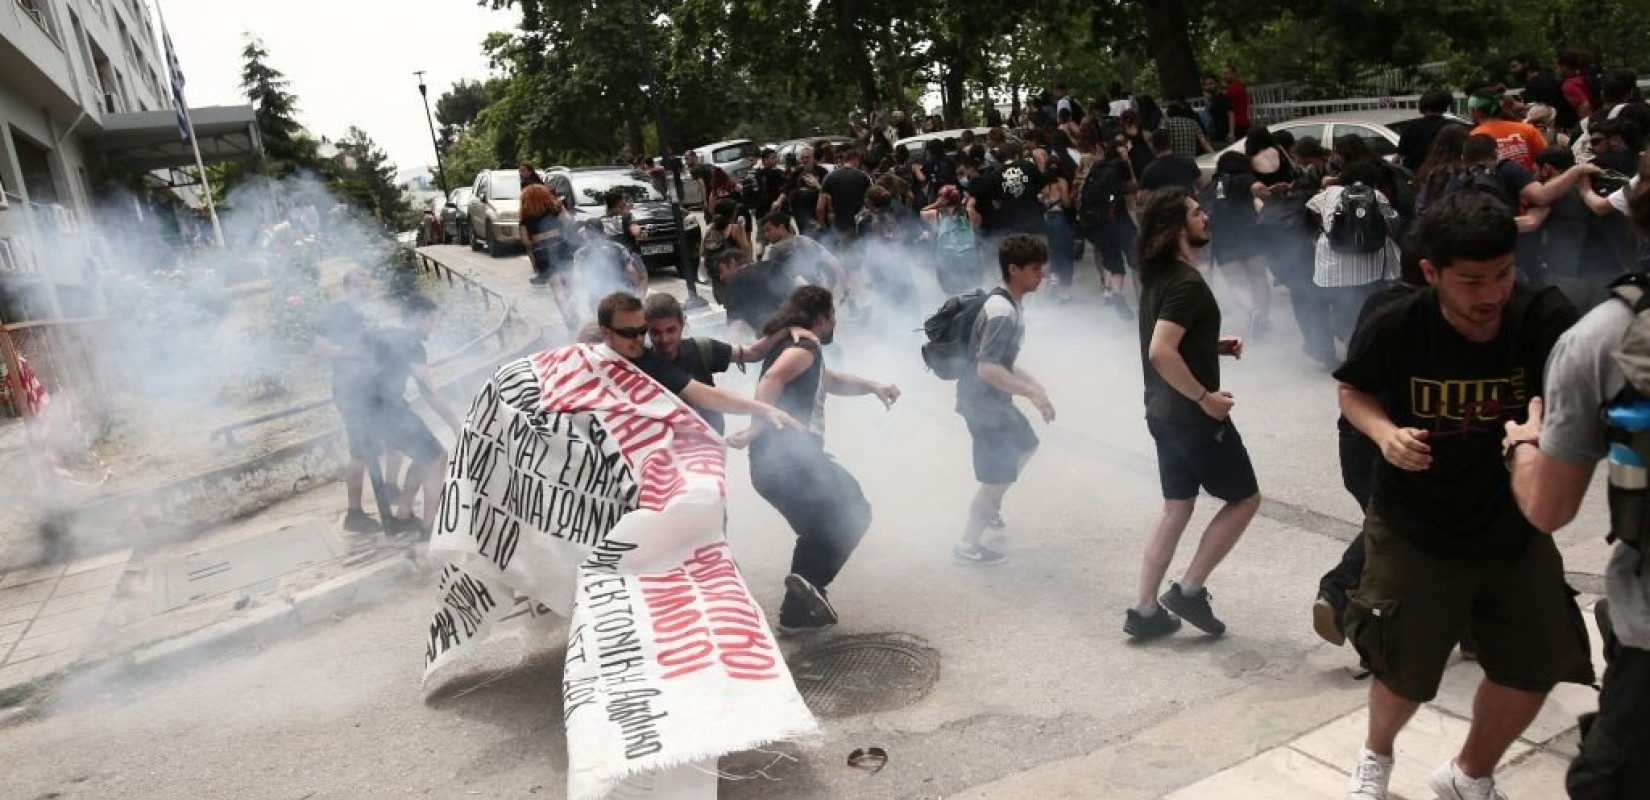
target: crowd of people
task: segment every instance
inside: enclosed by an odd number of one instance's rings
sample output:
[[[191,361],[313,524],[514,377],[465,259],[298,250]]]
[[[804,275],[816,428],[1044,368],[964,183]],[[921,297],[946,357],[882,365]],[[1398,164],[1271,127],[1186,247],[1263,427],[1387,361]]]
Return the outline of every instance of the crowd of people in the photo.
[[[1047,389],[1020,365],[1026,295],[1042,290],[1070,303],[1077,265],[1092,251],[1103,304],[1138,326],[1147,429],[1155,442],[1164,504],[1142,551],[1138,603],[1124,611],[1124,633],[1141,642],[1172,634],[1186,621],[1210,636],[1226,632],[1206,586],[1260,509],[1261,488],[1232,416],[1235,398],[1221,386],[1221,362],[1274,332],[1273,287],[1284,287],[1307,356],[1332,371],[1339,396],[1342,481],[1366,513],[1361,535],[1322,581],[1311,612],[1315,630],[1333,644],[1351,643],[1371,674],[1368,732],[1347,795],[1352,800],[1387,799],[1396,737],[1420,705],[1436,696],[1450,653],[1459,645],[1484,667],[1467,741],[1430,779],[1440,798],[1494,800],[1495,768],[1559,682],[1593,682],[1586,631],[1551,533],[1575,517],[1597,463],[1628,441],[1599,413],[1629,393],[1650,349],[1619,359],[1645,305],[1617,301],[1618,284],[1649,285],[1638,244],[1650,230],[1650,185],[1639,185],[1649,113],[1628,70],[1588,77],[1568,53],[1552,78],[1530,57],[1513,60],[1514,93],[1490,80],[1465,86],[1468,125],[1451,116],[1453,94],[1428,91],[1389,160],[1356,136],[1293,139],[1254,121],[1236,73],[1207,78],[1202,109],[1174,96],[1163,106],[1115,88],[1084,108],[1059,88],[1029,106],[1016,134],[986,114],[990,132],[930,140],[919,153],[891,143],[914,122],[876,110],[850,146],[803,150],[783,166],[771,148],[741,184],[708,165],[688,164],[710,212],[703,256],[715,296],[727,311],[732,341],[684,337],[685,313],[673,298],[645,295],[645,272],[625,253],[623,201],[608,206],[615,223],[576,248],[553,190],[540,188],[546,208],[526,222],[536,280],[554,283],[593,246],[618,249],[602,299],[557,289],[569,322],[595,317],[582,339],[603,342],[722,428],[721,414],[752,415],[754,423],[726,440],[749,451],[753,488],[789,522],[797,537],[778,628],[787,636],[830,628],[839,618],[827,591],[871,524],[871,507],[855,479],[825,451],[825,396],[872,395],[892,407],[900,389],[827,367],[840,306],[850,320],[911,311],[929,282],[950,296],[930,337],[960,342],[967,366],[958,373],[956,409],[969,430],[977,489],[952,554],[961,565],[997,566],[1008,558],[983,537],[1040,441],[1013,398],[1024,397],[1046,423],[1056,417]],[[1587,727],[1568,781],[1572,798],[1644,797],[1650,782],[1650,590],[1637,544],[1650,513],[1618,514],[1612,509],[1616,545],[1607,574],[1609,659],[1598,718]],[[1163,585],[1201,492],[1221,503],[1180,577]],[[756,360],[763,364],[753,399],[716,388],[714,374]],[[1192,159],[1233,142],[1208,176]],[[354,324],[342,317],[329,328],[347,339]],[[1242,336],[1222,328],[1235,315]]]

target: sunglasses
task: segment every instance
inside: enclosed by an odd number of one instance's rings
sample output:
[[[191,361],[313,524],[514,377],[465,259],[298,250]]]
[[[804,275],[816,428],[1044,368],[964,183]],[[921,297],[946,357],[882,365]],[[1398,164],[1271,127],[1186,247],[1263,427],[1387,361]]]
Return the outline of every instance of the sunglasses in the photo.
[[[629,339],[639,339],[647,334],[648,328],[644,326],[628,328],[619,328],[603,326],[609,331],[622,338]]]

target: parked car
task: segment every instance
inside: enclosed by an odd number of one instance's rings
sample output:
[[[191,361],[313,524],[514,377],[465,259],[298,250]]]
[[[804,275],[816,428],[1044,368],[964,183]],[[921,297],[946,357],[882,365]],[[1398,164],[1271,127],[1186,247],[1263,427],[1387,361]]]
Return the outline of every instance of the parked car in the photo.
[[[522,242],[519,221],[520,178],[516,170],[486,170],[478,174],[473,185],[468,214],[472,250],[485,250],[494,258],[502,256],[506,245],[518,245]]]
[[[1307,136],[1316,137],[1327,150],[1336,138],[1350,134],[1363,138],[1378,156],[1395,162],[1397,158],[1397,144],[1404,128],[1420,118],[1420,113],[1413,109],[1374,109],[1362,111],[1345,112],[1308,116],[1269,126],[1271,132],[1287,131],[1297,140]],[[1227,151],[1243,152],[1244,142],[1240,140],[1221,151],[1198,157],[1197,162],[1205,177],[1212,176],[1219,157]],[[1450,120],[1470,127],[1471,123],[1453,115],[1445,114]]]
[[[796,156],[803,146],[807,146],[817,153],[823,144],[829,144],[836,148],[854,144],[854,140],[850,137],[838,135],[825,135],[786,140],[775,147],[779,165],[784,166],[787,162],[787,156]]]
[[[721,142],[694,148],[701,162],[711,164],[722,169],[735,181],[742,179],[759,160],[760,146],[748,138]]]
[[[682,273],[689,262],[686,243],[680,235],[682,224],[677,207],[666,198],[646,175],[636,170],[624,167],[592,167],[568,170],[565,175],[570,179],[575,200],[574,211],[575,220],[581,224],[590,224],[605,215],[607,198],[614,192],[624,193],[632,203],[631,214],[643,231],[638,243],[644,262],[650,271],[671,267]]]
[[[918,135],[898,140],[894,145],[905,145],[914,159],[919,158],[930,140],[939,140],[948,151],[952,150],[965,129],[959,128]],[[972,130],[979,143],[985,144],[987,135],[990,131],[991,127],[975,127],[967,130]],[[1019,142],[1022,138],[1012,130],[1005,129],[1006,140],[1010,142]]]
[[[442,210],[440,219],[444,242],[448,244],[469,244],[471,238],[469,231],[469,204],[473,194],[473,186],[455,189]]]

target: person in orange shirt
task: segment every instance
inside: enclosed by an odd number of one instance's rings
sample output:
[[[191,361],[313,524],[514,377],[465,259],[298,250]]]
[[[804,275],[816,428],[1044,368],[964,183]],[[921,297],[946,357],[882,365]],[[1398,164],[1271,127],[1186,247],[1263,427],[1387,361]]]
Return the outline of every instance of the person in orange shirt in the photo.
[[[1469,88],[1469,110],[1474,126],[1471,135],[1484,134],[1496,139],[1499,159],[1515,161],[1529,171],[1535,172],[1535,156],[1547,147],[1547,142],[1539,131],[1528,123],[1506,118],[1500,100],[1496,92],[1484,89],[1473,90]]]

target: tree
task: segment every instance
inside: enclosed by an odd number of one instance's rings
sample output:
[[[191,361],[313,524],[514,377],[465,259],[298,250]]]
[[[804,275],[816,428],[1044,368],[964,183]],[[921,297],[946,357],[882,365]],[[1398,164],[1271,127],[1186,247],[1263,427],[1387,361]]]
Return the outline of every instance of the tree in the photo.
[[[316,147],[296,119],[297,99],[288,89],[289,83],[284,74],[268,64],[269,53],[260,39],[248,33],[242,55],[244,62],[241,86],[255,110],[256,119],[265,154],[265,173],[276,176],[289,174],[302,166],[310,166],[314,164]]]
[[[395,181],[396,167],[366,132],[352,125],[336,144],[339,153],[329,170],[329,188],[341,199],[359,208],[372,212],[381,219],[397,219],[407,212],[409,205]]]
[[[460,80],[438,98],[435,107],[435,118],[439,126],[440,143],[443,150],[449,148],[456,137],[475,122],[476,118],[491,102],[491,94],[489,85],[480,81]]]

